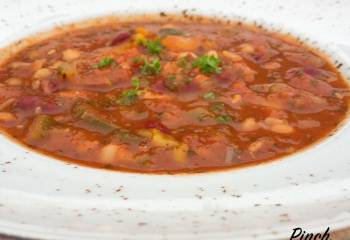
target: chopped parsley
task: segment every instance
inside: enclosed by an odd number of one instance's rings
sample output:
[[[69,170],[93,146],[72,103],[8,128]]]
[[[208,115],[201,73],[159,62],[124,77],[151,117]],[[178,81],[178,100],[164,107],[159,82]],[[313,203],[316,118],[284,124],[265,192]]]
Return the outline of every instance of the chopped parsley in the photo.
[[[93,64],[93,67],[96,68],[100,69],[108,67],[115,63],[115,60],[111,57],[106,57],[102,59],[96,64]]]
[[[217,112],[222,112],[225,108],[225,107],[224,103],[214,103],[211,107],[212,111]]]
[[[187,57],[188,56],[182,56],[184,57],[180,57],[177,62],[177,66],[181,67],[182,68],[186,69],[190,67],[191,67],[190,63]]]
[[[133,104],[138,100],[138,96],[140,91],[136,89],[132,89],[128,90],[124,90],[121,95],[119,99],[117,99],[116,103],[120,105],[124,105],[129,106]]]
[[[144,75],[156,75],[160,73],[161,69],[161,65],[159,59],[153,59],[152,62],[148,62],[146,58],[144,61],[144,65],[141,68],[141,73]]]
[[[141,82],[141,80],[137,77],[132,77],[131,79],[131,83],[132,85],[136,90],[140,88]]]
[[[140,57],[134,57],[131,59],[133,63],[144,63],[144,58]]]
[[[206,100],[214,100],[216,98],[216,94],[213,92],[209,92],[205,94],[204,93],[203,98]]]
[[[221,61],[218,57],[211,55],[205,55],[198,58],[192,63],[192,67],[194,67],[199,68],[200,72],[205,74],[218,73],[222,72],[221,71],[221,66],[220,68]]]
[[[232,118],[228,115],[220,115],[216,117],[217,122],[220,123],[224,124],[228,123],[232,121]]]
[[[170,75],[165,79],[164,83],[166,87],[167,88],[171,91],[174,91],[178,89],[178,87],[176,81],[176,77],[177,79],[176,75],[172,75],[174,74]]]
[[[138,99],[138,95],[140,94],[141,90],[139,90],[141,84],[141,80],[137,77],[135,76],[131,78],[131,84],[134,88],[132,89],[124,90],[120,96],[116,101],[116,103],[120,105],[124,105],[129,106],[135,103]]]
[[[159,55],[161,52],[163,48],[163,47],[160,42],[160,39],[157,39],[153,41],[149,40],[145,41],[143,44],[147,49],[149,53],[155,55]]]

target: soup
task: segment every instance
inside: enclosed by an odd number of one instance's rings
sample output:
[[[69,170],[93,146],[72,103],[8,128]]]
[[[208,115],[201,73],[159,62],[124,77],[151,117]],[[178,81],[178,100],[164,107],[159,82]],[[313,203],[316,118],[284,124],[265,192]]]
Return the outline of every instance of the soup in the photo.
[[[49,156],[86,165],[111,169],[142,172],[188,172],[207,171],[262,162],[291,154],[329,135],[345,117],[349,106],[349,87],[335,67],[324,56],[293,38],[248,25],[199,19],[186,20],[165,18],[156,20],[130,21],[112,21],[78,29],[73,29],[39,40],[20,50],[0,65],[0,126],[2,130],[22,143]]]

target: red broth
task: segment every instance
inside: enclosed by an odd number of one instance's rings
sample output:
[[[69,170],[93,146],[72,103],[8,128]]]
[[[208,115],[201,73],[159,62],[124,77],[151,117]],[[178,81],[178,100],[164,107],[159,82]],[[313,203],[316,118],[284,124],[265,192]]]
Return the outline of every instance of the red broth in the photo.
[[[349,106],[349,89],[347,84],[334,66],[321,54],[290,37],[246,25],[193,20],[189,21],[161,19],[129,22],[116,21],[68,31],[34,42],[5,61],[0,66],[0,125],[2,130],[24,144],[49,156],[95,167],[141,172],[192,172],[234,167],[250,163],[258,163],[291,154],[330,134],[345,117]]]

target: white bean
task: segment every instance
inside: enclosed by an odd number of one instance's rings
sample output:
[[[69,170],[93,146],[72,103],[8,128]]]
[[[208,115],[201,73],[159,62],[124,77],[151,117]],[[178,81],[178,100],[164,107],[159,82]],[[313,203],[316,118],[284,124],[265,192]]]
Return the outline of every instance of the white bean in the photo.
[[[51,75],[51,70],[47,68],[40,68],[42,69],[37,70],[34,75],[33,77],[37,79],[42,78],[43,78],[47,77]]]
[[[294,130],[294,128],[288,124],[289,123],[285,120],[280,119],[272,117],[267,117],[264,121],[262,125],[265,129],[270,130],[270,131],[282,134],[289,134],[293,132]]]
[[[61,54],[63,54],[62,59],[63,57],[63,60],[67,61],[71,61],[78,58],[80,55],[81,54],[79,50],[73,49],[67,49]]]
[[[248,118],[244,120],[240,125],[240,130],[243,131],[254,131],[258,129],[259,129],[260,126],[259,125],[254,118]]]
[[[101,154],[100,156],[103,163],[112,163],[116,160],[119,148],[119,146],[114,144],[109,144],[105,146],[101,149]]]

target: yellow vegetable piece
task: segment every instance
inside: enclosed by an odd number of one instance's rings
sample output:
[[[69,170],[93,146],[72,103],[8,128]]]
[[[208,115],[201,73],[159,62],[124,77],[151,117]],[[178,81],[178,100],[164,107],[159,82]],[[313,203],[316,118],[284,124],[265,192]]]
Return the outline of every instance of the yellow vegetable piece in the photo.
[[[179,145],[179,142],[177,141],[172,137],[168,135],[163,133],[160,131],[156,129],[151,129],[152,135],[152,143],[154,146],[163,147],[174,147]]]
[[[179,147],[174,148],[173,152],[174,156],[174,160],[177,162],[181,163],[185,162],[187,158],[187,154],[189,149],[188,145],[184,143],[183,143],[178,146]]]
[[[171,136],[164,133],[156,129],[144,129],[139,131],[138,130],[138,134],[145,137],[151,137],[152,139],[152,145],[157,147],[161,147],[172,148],[174,159],[177,162],[182,163],[186,161],[189,148],[187,144],[178,142],[178,141]]]
[[[144,35],[140,33],[136,33],[134,36],[134,40],[135,44],[138,44],[144,42],[146,39],[145,35]]]
[[[153,33],[146,29],[142,27],[139,27],[135,29],[135,32],[138,34],[140,34],[144,36],[149,36],[153,34]]]

